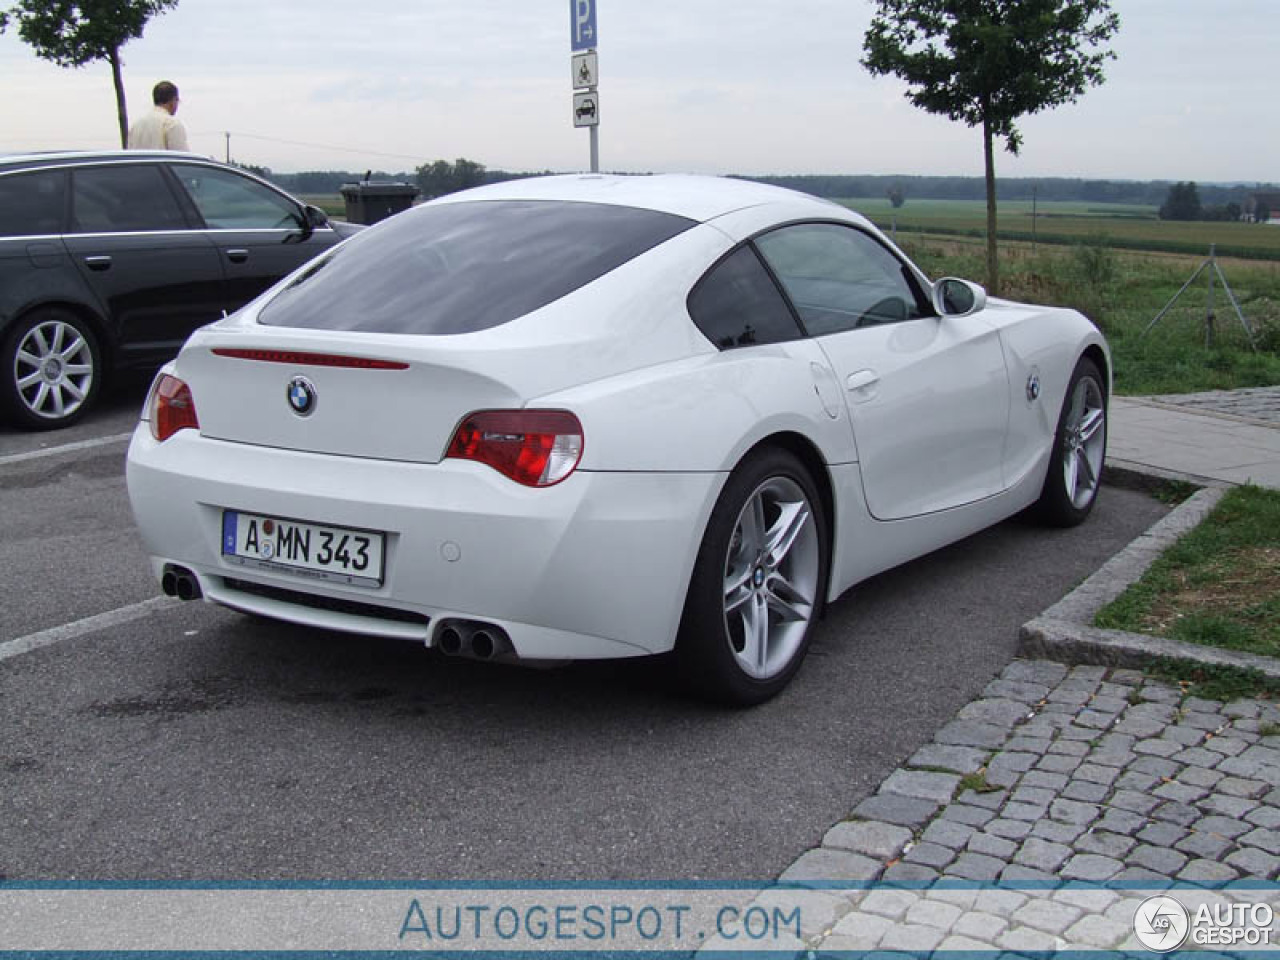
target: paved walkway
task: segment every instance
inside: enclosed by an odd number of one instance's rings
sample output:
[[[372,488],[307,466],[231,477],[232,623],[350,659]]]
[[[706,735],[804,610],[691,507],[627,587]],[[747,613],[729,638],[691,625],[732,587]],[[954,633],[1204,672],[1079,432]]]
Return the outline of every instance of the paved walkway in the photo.
[[[1280,706],[1248,699],[1228,704],[1185,696],[1180,689],[1131,671],[1017,659],[969,705],[852,812],[851,820],[833,826],[819,848],[806,852],[781,876],[781,883],[814,884],[806,909],[827,924],[809,942],[826,950],[1029,950],[1134,948],[1134,908],[1148,890],[1178,884],[1219,885],[1234,880],[1274,878],[1280,861]],[[1053,880],[1115,883],[1114,891],[1074,889],[1048,893]],[[870,891],[822,888],[852,879],[886,881]]]
[[[803,949],[827,951],[1038,951],[1072,949],[1144,950],[1135,938],[1136,909],[1149,891],[1175,884],[1174,895],[1239,880],[1276,880],[1280,875],[1280,705],[1266,700],[1213,701],[1199,699],[1135,670],[1019,658],[841,822],[783,872],[779,884],[806,889]],[[1171,397],[1115,398],[1111,408],[1108,461],[1116,466],[1219,484],[1252,483],[1280,488],[1280,387]],[[1082,604],[1081,629],[1090,621],[1103,571],[1052,610]],[[1093,881],[1092,889],[1059,889],[1064,881]],[[1137,541],[1126,554],[1143,552]]]
[[[1111,402],[1108,460],[1119,466],[1151,472],[1182,474],[1198,480],[1234,484],[1247,482],[1280,489],[1280,386],[1236,391],[1219,391],[1189,395],[1134,398],[1117,397]]]

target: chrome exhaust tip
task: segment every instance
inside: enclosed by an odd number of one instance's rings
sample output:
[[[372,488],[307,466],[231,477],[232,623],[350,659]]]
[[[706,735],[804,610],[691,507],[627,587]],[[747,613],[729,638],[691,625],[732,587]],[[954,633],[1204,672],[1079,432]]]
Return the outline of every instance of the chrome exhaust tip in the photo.
[[[440,622],[435,635],[435,645],[445,656],[459,656],[482,661],[488,661],[514,654],[514,647],[505,631],[496,625],[477,621],[451,619]]]
[[[443,654],[450,656],[457,656],[462,652],[463,640],[459,631],[451,626],[441,628],[437,637],[437,645]]]
[[[183,601],[189,601],[199,599],[203,596],[197,576],[191,570],[175,565],[166,565],[163,571],[161,581],[161,588],[165,595],[178,598]]]

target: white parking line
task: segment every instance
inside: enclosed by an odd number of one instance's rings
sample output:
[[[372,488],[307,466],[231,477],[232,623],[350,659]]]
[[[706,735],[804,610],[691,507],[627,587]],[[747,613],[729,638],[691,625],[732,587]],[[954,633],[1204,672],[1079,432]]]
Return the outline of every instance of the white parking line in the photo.
[[[0,643],[0,661],[43,647],[136,620],[169,606],[176,605],[181,602],[173,598],[160,596],[29,635]]]
[[[70,452],[104,446],[129,440],[132,436],[132,431],[126,433],[76,442],[29,452],[4,456],[0,456],[0,466],[52,456]]]

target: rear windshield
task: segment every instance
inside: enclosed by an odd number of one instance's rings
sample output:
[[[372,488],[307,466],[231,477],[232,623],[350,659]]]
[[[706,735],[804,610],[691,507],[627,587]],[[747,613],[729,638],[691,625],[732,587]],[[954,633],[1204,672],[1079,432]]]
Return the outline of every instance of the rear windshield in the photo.
[[[433,335],[466,333],[497,326],[545,306],[694,225],[689,219],[649,210],[598,204],[539,201],[485,201],[427,206],[400,214],[358,235],[300,277],[261,312],[259,322],[272,326]]]

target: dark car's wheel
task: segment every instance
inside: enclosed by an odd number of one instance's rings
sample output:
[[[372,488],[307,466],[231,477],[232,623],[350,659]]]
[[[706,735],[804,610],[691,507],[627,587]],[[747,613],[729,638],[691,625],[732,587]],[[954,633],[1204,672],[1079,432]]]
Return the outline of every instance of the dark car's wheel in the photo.
[[[676,648],[677,666],[685,683],[699,694],[717,700],[746,705],[765,701],[784,688],[798,669],[805,654],[825,589],[829,548],[822,503],[807,470],[794,456],[780,449],[769,449],[745,461],[732,473],[712,512],[693,571]]]
[[[55,429],[71,425],[87,412],[96,398],[102,377],[100,354],[96,339],[87,324],[72,312],[59,308],[45,308],[33,312],[20,319],[10,328],[3,342],[1,397],[9,416],[19,425],[34,429]]]
[[[1080,523],[1088,516],[1096,500],[1103,472],[1106,444],[1106,418],[1107,400],[1103,377],[1096,364],[1088,358],[1081,358],[1072,374],[1059,418],[1050,465],[1038,504],[1039,513],[1046,521],[1058,526],[1072,526]]]

